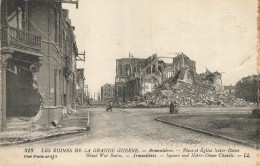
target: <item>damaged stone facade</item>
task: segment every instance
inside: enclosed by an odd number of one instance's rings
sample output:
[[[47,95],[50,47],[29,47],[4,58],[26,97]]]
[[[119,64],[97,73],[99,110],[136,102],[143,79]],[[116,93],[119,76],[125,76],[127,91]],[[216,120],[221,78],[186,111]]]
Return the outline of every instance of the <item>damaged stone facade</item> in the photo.
[[[179,54],[175,57],[173,59],[173,67],[174,71],[173,71],[174,73],[172,74],[176,75],[178,71],[179,71],[183,68],[185,67],[189,67],[191,70],[196,71],[196,62],[192,60],[189,59],[189,57],[182,53]]]
[[[142,70],[138,75],[140,79],[141,83],[141,95],[143,95],[149,92],[150,92],[154,91],[157,86],[162,83],[163,79],[163,73],[164,67],[162,62],[162,60],[160,64],[158,59],[157,54],[153,54],[153,55],[148,57],[146,60],[146,62],[145,66]]]
[[[75,28],[71,24],[69,17],[69,11],[62,9],[61,1],[50,0],[46,1],[38,0],[1,0],[1,60],[1,79],[5,81],[1,86],[2,92],[0,98],[2,98],[1,103],[1,127],[3,128],[6,124],[6,118],[13,117],[33,117],[33,121],[40,125],[48,124],[52,121],[62,121],[63,115],[71,109],[75,108],[76,80],[76,57],[78,53],[74,32]]]
[[[207,72],[200,74],[201,78],[209,84],[213,85],[215,88],[216,92],[219,92],[220,93],[224,91],[224,86],[222,84],[222,74],[216,71],[217,72],[213,72],[209,71],[206,67],[206,71]]]
[[[116,69],[115,88],[115,97],[116,97],[118,101],[123,102],[134,99],[134,96],[138,95],[140,92],[140,88],[139,90],[140,85],[139,84],[140,82],[136,80],[137,76],[137,74],[141,72],[141,71],[145,65],[145,63],[146,59],[134,58],[123,58],[121,59],[117,59],[116,62]]]
[[[159,70],[158,68],[159,72],[163,73],[162,74],[162,77],[163,81],[168,79],[174,76],[174,73],[173,64],[169,63],[164,63],[164,61],[159,61]]]
[[[137,101],[148,93],[152,92],[160,85],[165,81],[173,77],[179,73],[180,75],[179,79],[188,83],[193,84],[193,79],[190,73],[192,71],[196,71],[196,65],[195,61],[191,60],[185,55],[183,53],[176,56],[178,57],[173,58],[173,63],[166,63],[157,56],[157,54],[153,54],[146,59],[142,59],[130,57],[130,58],[117,59],[116,64],[116,76],[115,83],[116,99],[121,102],[132,101]],[[180,71],[185,68],[185,71]]]

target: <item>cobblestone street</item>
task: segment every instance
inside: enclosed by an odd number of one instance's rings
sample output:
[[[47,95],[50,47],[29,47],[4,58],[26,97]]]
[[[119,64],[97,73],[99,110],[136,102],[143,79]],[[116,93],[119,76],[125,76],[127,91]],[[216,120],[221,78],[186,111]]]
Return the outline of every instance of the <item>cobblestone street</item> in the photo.
[[[168,115],[168,108],[140,109],[113,109],[113,112],[105,112],[105,108],[90,108],[82,111],[90,111],[90,132],[79,134],[59,137],[38,142],[30,143],[30,145],[56,146],[73,146],[77,145],[82,146],[88,145],[86,146],[123,147],[143,146],[146,147],[158,147],[183,146],[184,143],[187,146],[210,146],[219,147],[223,146],[236,147],[246,147],[226,140],[205,135],[167,124],[162,123],[154,120],[156,117]],[[192,109],[184,109],[181,114],[189,114],[195,111],[199,114],[205,114],[208,112],[202,110],[200,111]],[[250,111],[246,109],[239,110],[233,110],[232,112],[248,113]],[[223,113],[222,109],[214,109],[213,113]],[[18,145],[22,147],[26,145]]]
[[[209,165],[214,162],[216,165],[220,165],[224,162],[228,165],[237,165],[238,162],[244,165],[255,165],[256,157],[256,153],[255,149],[238,144],[227,140],[198,133],[154,120],[155,118],[169,115],[168,108],[146,109],[113,109],[113,112],[106,112],[104,108],[91,108],[80,111],[90,111],[90,131],[48,139],[41,141],[4,147],[0,150],[6,155],[3,158],[10,155],[19,157],[18,159],[12,162],[19,163],[24,160],[23,156],[30,153],[25,153],[24,150],[30,148],[34,150],[34,154],[43,155],[52,155],[56,156],[55,163],[58,165],[75,165],[75,161],[78,161],[77,164],[84,165],[91,163],[91,165],[127,165],[149,165],[177,165],[188,165],[192,162],[196,163],[200,159],[200,165]],[[195,149],[199,149],[199,154],[203,154],[210,149],[225,149],[233,153],[224,153],[227,154],[234,154],[235,157],[220,157],[216,158],[199,156],[185,158],[169,157],[167,153],[156,153],[152,151],[157,150],[174,150],[174,154],[183,154]],[[138,149],[139,153],[129,153],[115,152],[115,154],[123,155],[123,157],[113,157],[104,158],[95,156],[102,149]],[[180,114],[207,114],[207,112],[218,114],[227,113],[227,110],[223,111],[219,108],[211,110],[203,108],[187,109],[180,110]],[[53,159],[37,159],[37,161],[45,163],[47,165],[53,164]],[[249,113],[248,109],[231,109],[230,112]],[[71,150],[71,152],[64,152],[56,153],[47,151],[52,151],[55,149]],[[154,155],[155,153],[157,157],[148,157],[135,158],[134,155]],[[80,154],[74,151],[78,148],[84,149]],[[28,163],[31,164],[36,160],[27,159]],[[91,149],[91,153],[86,152],[85,149]],[[104,153],[110,156],[113,153]],[[243,157],[246,155],[250,155],[250,157]],[[218,155],[222,153],[215,153]],[[214,154],[213,152],[208,154]]]

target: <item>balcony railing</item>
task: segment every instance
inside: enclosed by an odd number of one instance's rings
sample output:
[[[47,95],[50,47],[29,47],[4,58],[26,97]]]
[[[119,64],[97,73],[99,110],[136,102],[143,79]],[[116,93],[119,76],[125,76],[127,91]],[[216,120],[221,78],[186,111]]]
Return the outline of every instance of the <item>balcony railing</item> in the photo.
[[[17,49],[28,51],[39,52],[41,51],[41,36],[35,34],[30,32],[11,27],[5,27],[1,29],[2,33],[1,37],[2,47],[16,48]]]

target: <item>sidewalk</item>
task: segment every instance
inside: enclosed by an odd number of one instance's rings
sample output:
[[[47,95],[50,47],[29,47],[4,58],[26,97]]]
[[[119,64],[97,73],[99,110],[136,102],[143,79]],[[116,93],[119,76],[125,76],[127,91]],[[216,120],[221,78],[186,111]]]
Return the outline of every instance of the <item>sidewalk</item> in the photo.
[[[58,122],[55,128],[54,126],[56,125],[51,125],[39,127],[34,124],[31,123],[30,118],[17,118],[19,117],[12,118],[8,118],[7,121],[7,125],[4,131],[0,132],[0,147],[10,145],[30,142],[42,140],[49,138],[52,138],[65,135],[74,134],[86,131],[89,129],[89,117],[89,113],[86,111],[79,110],[75,111],[71,114],[65,117],[63,121],[59,123]]]

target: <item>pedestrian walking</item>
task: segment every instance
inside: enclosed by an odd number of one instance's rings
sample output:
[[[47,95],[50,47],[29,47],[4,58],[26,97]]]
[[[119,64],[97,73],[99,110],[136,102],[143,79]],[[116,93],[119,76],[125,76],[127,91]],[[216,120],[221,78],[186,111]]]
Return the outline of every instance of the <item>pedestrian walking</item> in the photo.
[[[109,109],[112,113],[113,103],[111,100],[106,110],[107,111],[109,111]]]
[[[174,105],[172,101],[171,100],[170,107],[170,113],[173,114],[174,112]]]

